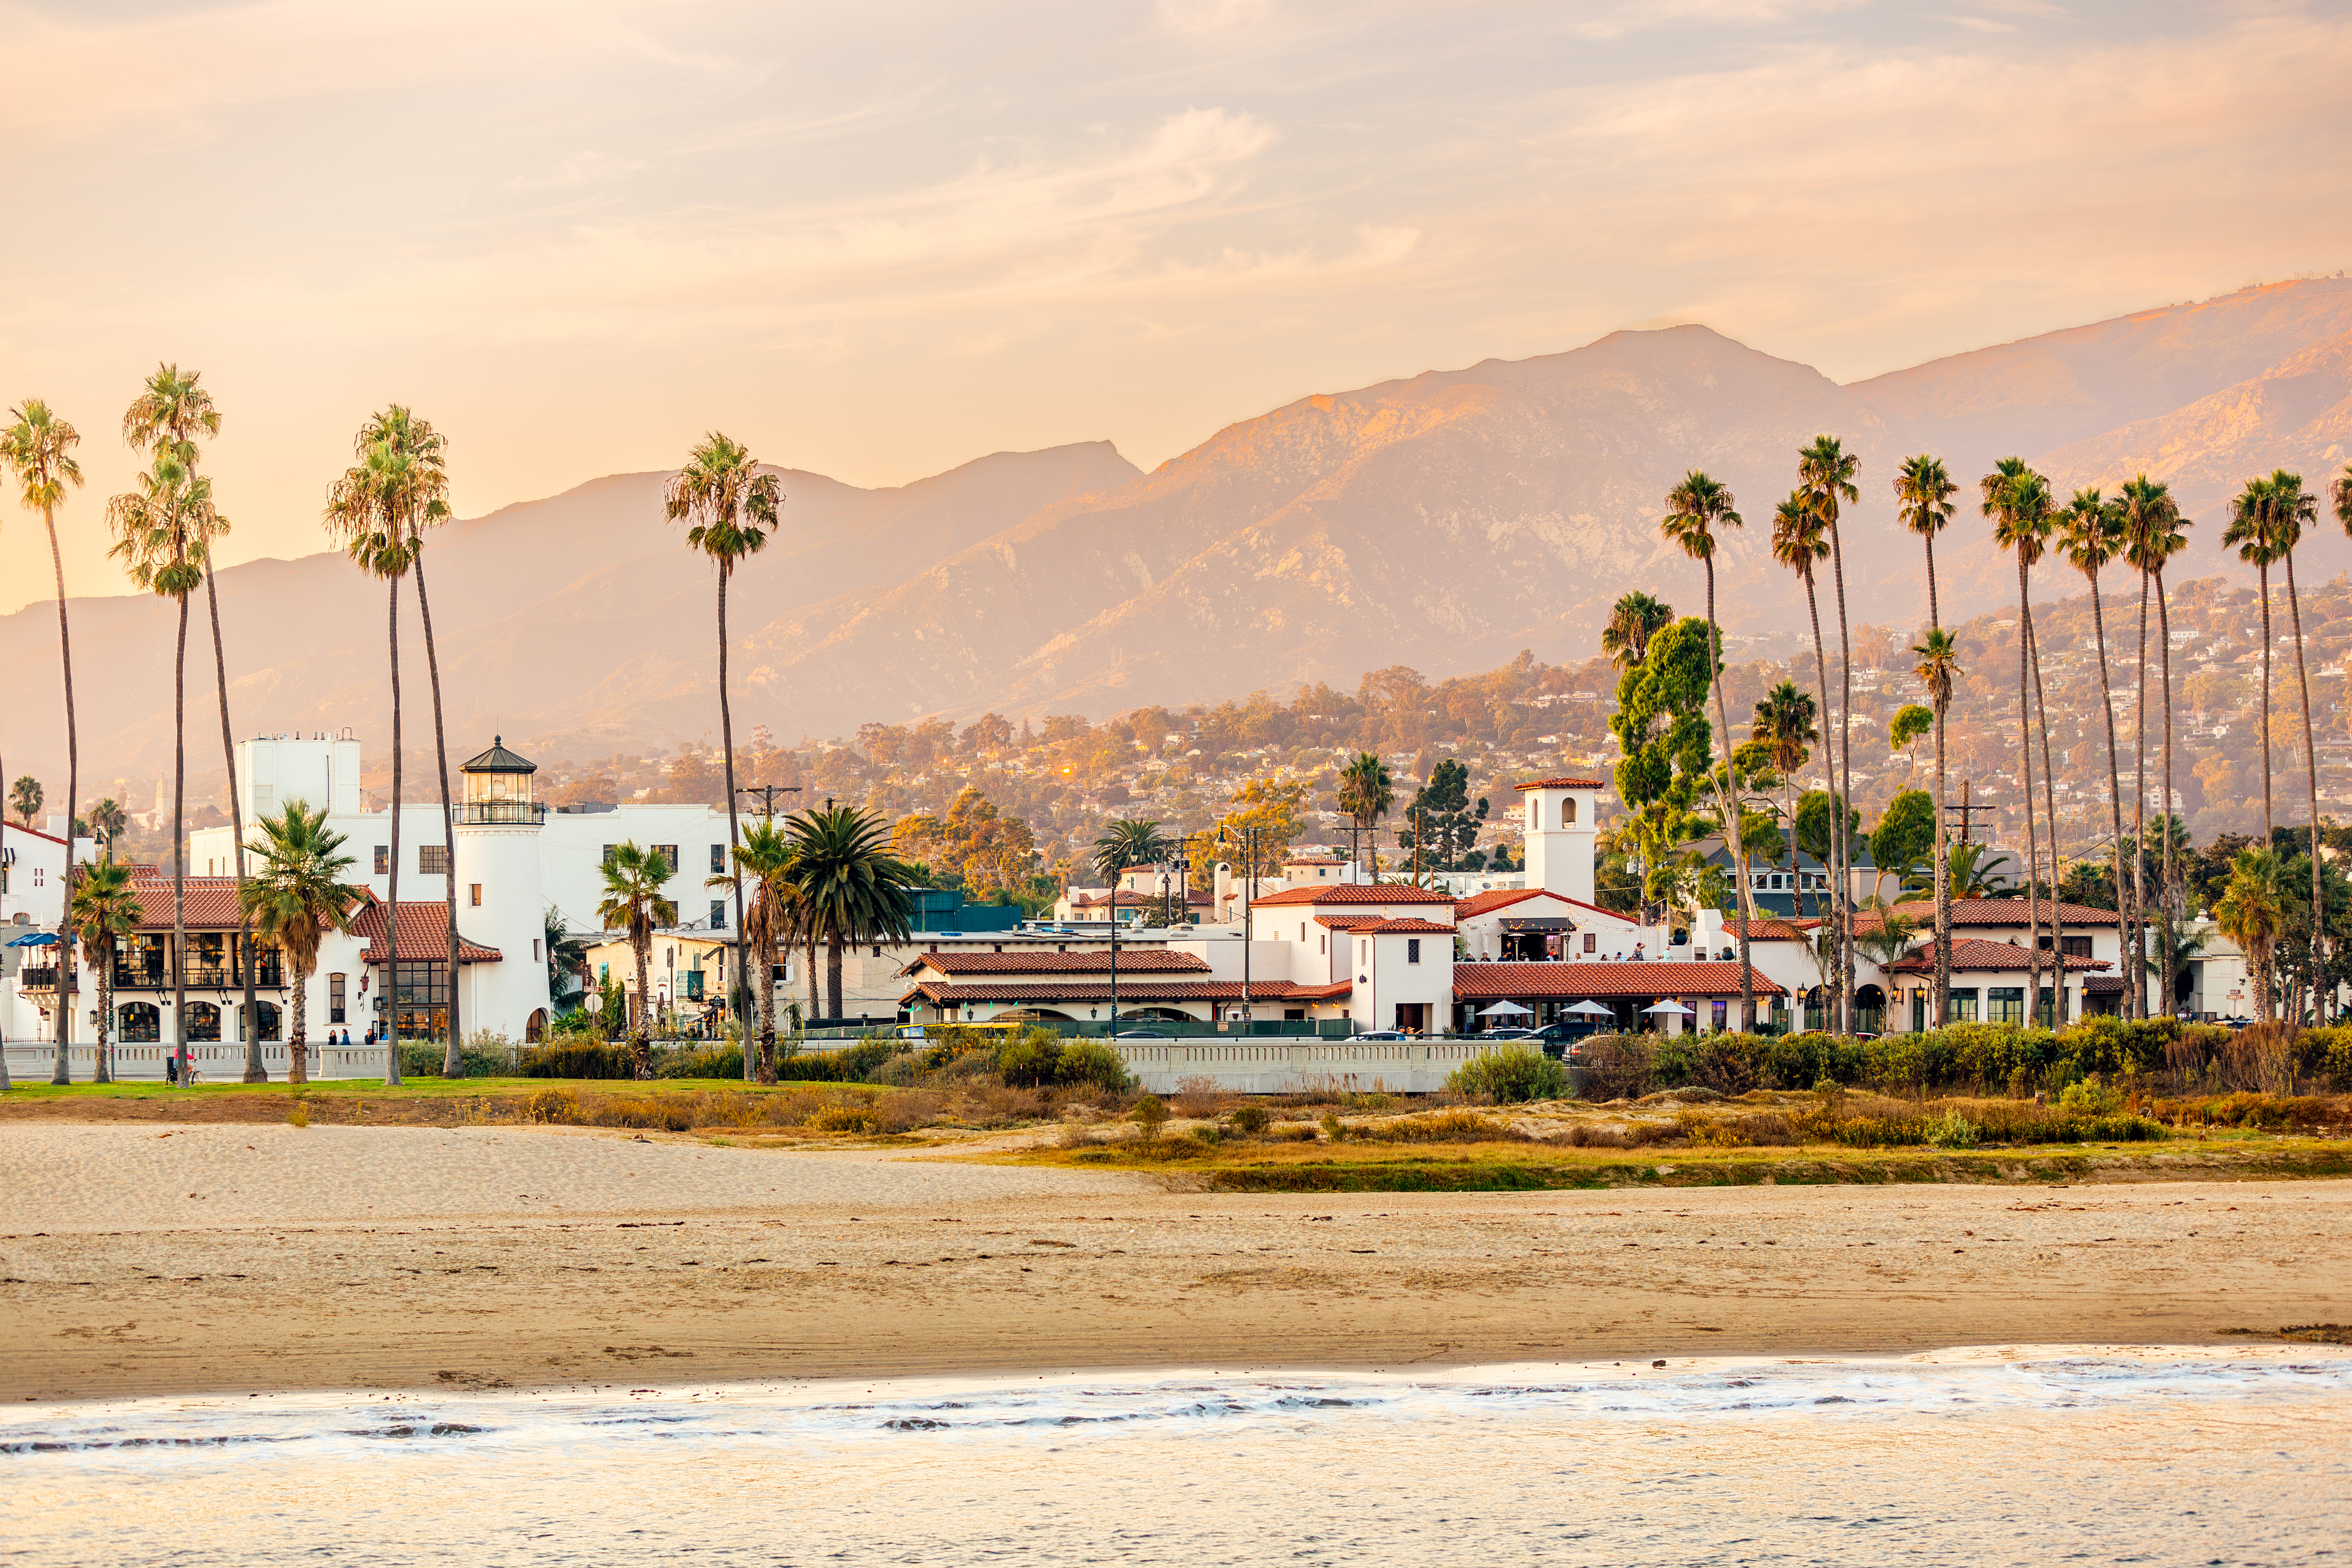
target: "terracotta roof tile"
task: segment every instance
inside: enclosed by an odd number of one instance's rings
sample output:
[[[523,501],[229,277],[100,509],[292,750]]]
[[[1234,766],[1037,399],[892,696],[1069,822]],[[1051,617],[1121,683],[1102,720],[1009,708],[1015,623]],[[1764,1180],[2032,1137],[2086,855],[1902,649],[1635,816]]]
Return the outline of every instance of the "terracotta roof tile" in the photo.
[[[1442,935],[1450,936],[1455,934],[1453,926],[1413,917],[1389,918],[1369,927],[1359,927],[1360,933],[1381,935]]]
[[[192,877],[184,878],[184,920],[186,929],[215,931],[237,929],[241,924],[236,899],[236,883],[234,877]],[[170,932],[173,928],[173,884],[168,875],[148,878],[133,874],[132,884],[143,909],[139,929],[144,932]]]
[[[1609,788],[1607,781],[1592,779],[1567,776],[1539,779],[1517,784],[1514,787],[1520,791],[1542,789],[1597,789]]]
[[[1354,931],[1380,925],[1386,917],[1369,914],[1357,915],[1320,915],[1314,916],[1314,924],[1339,931]]]
[[[1534,962],[1456,964],[1454,968],[1454,995],[1457,1000],[1641,998],[1741,995],[1740,967],[1736,962],[1686,962],[1538,963]],[[1783,996],[1783,988],[1759,973],[1753,973],[1753,991],[1759,997]]]
[[[1493,913],[1517,903],[1533,899],[1549,899],[1577,910],[1637,925],[1641,923],[1633,917],[1547,889],[1491,890],[1455,902],[1456,921]]]
[[[2022,945],[1976,938],[1956,938],[1952,944],[1951,967],[1954,970],[2024,970],[2032,955]],[[1932,940],[1912,954],[1883,967],[1889,972],[1933,974],[1936,945]],[[2068,956],[2063,962],[2069,970],[2107,969],[2112,967],[2105,961]],[[2053,955],[2042,953],[2045,962]]]
[[[397,931],[398,959],[403,962],[446,961],[447,927],[446,904],[402,901],[398,910]],[[384,930],[384,904],[373,899],[353,922],[353,932],[367,940],[362,962],[377,965],[387,961],[383,944]],[[459,950],[460,963],[502,961],[501,952],[461,937]]]
[[[2030,922],[2026,899],[1953,899],[1952,915],[1954,925],[2025,925]],[[2116,925],[2121,916],[2115,911],[2062,902],[2054,905],[2058,919],[2069,925]],[[1910,916],[1923,927],[1932,927],[1934,917],[1933,900],[1916,900],[1895,905],[1897,912]],[[2042,924],[2049,925],[2053,906],[2050,901],[2036,901],[2035,905]]]
[[[1086,977],[1061,981],[1034,980],[1015,982],[967,984],[924,980],[901,996],[901,1005],[917,996],[937,1004],[994,1002],[1079,1003],[1107,1001],[1111,992],[1108,978]],[[1243,983],[1238,980],[1189,979],[1149,979],[1129,983],[1123,976],[1117,990],[1121,1003],[1160,1001],[1240,1001],[1243,998]],[[1253,1002],[1295,1001],[1302,988],[1289,982],[1259,980],[1248,987]],[[1331,988],[1311,988],[1320,992]]]
[[[1106,949],[1072,953],[1022,951],[1002,952],[927,951],[909,961],[901,973],[912,974],[918,967],[926,967],[946,976],[1108,974],[1112,955]],[[1206,974],[1211,967],[1195,955],[1153,948],[1122,949],[1118,958],[1119,973]]]
[[[1252,907],[1301,904],[1453,904],[1453,896],[1442,891],[1398,883],[1341,883],[1329,886],[1303,886],[1254,899]]]

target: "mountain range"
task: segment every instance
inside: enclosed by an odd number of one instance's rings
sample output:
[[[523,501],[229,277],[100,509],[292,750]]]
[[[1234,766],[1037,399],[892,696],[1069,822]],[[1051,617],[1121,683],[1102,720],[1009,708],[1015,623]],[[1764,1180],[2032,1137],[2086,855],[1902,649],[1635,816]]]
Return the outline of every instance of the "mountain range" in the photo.
[[[1498,664],[1524,647],[1554,661],[1589,652],[1615,597],[1637,587],[1699,610],[1700,572],[1658,537],[1663,494],[1694,467],[1727,484],[1749,521],[1720,552],[1717,611],[1734,634],[1801,630],[1803,595],[1769,554],[1769,518],[1803,442],[1833,432],[1861,458],[1862,501],[1845,514],[1845,593],[1856,620],[1910,625],[1926,606],[1919,543],[1895,522],[1889,479],[1902,455],[1936,451],[1962,486],[1961,514],[1937,549],[1948,622],[2013,600],[2016,580],[1975,511],[1975,478],[2005,454],[2024,455],[2063,490],[2146,472],[2171,482],[2198,523],[2180,576],[2220,570],[2219,511],[2247,476],[2288,465],[2319,485],[2352,455],[2352,282],[2326,278],[2262,287],[1953,356],[1846,386],[1696,325],[1613,333],[1582,349],[1310,396],[1230,427],[1146,474],[1101,442],[988,456],[914,485],[870,491],[783,469],[784,526],[730,589],[737,737],[763,723],[781,742],[932,715],[1111,713],[1325,681],[1352,686],[1361,671],[1405,663],[1432,677]],[[629,474],[446,526],[426,554],[454,750],[471,751],[496,731],[524,750],[559,758],[717,737],[711,570],[659,517],[660,474]],[[383,593],[335,555],[225,568],[219,580],[237,733],[354,727],[379,756],[388,737]],[[73,601],[85,779],[156,774],[171,756],[173,613],[161,601],[121,596]],[[41,603],[0,619],[7,769],[62,773],[53,611]],[[216,752],[217,720],[201,603],[190,632],[190,758],[200,776]],[[409,594],[403,635],[409,746],[430,741],[422,653]],[[2352,567],[2352,546],[2330,522],[2298,559],[2306,581]],[[2045,566],[2036,591],[2077,592],[2080,580]]]

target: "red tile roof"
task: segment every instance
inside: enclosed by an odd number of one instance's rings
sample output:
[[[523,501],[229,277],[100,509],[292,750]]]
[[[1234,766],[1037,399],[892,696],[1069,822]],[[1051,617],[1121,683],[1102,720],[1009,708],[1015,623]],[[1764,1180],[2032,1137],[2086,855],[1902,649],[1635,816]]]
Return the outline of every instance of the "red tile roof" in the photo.
[[[1414,917],[1389,918],[1368,927],[1359,927],[1360,934],[1390,935],[1455,935],[1454,926]]]
[[[397,933],[398,959],[403,962],[446,962],[447,941],[447,912],[446,904],[403,901],[398,908]],[[387,961],[383,941],[384,931],[384,904],[373,899],[353,922],[353,932],[367,940],[362,962],[377,965]],[[461,963],[502,961],[502,953],[460,936],[459,956]]]
[[[1339,883],[1329,886],[1305,886],[1259,897],[1252,902],[1252,907],[1301,904],[1453,904],[1453,897],[1444,892],[1402,883]]]
[[[234,877],[190,877],[184,878],[184,925],[188,930],[236,930],[242,925],[236,898],[236,883]],[[172,880],[166,875],[151,879],[133,873],[132,885],[143,909],[139,929],[143,932],[169,932],[173,928]]]
[[[1599,789],[1610,787],[1605,780],[1563,776],[1542,779],[1520,783],[1514,787],[1520,791],[1543,789]]]
[[[1317,915],[1313,917],[1315,924],[1338,931],[1353,931],[1379,925],[1383,923],[1384,916],[1370,914],[1358,915]]]
[[[1953,899],[1952,919],[1955,925],[2025,925],[2030,922],[2026,899]],[[2057,916],[2066,925],[2115,925],[2120,921],[2118,912],[2063,902],[2054,904]],[[1923,927],[1933,927],[1934,904],[1930,899],[1907,902],[1895,906],[1897,912],[1910,916]],[[2035,901],[2035,907],[2044,926],[2050,923],[2053,907],[2050,901]]]
[[[1343,980],[1321,986],[1297,986],[1285,999],[1295,1002],[1323,1002],[1350,1000],[1355,983]]]
[[[1738,996],[1742,992],[1740,966],[1734,962],[1672,962],[1550,963],[1547,962],[1460,963],[1454,966],[1454,995],[1458,1001],[1536,998],[1584,998]],[[1751,969],[1755,995],[1778,996],[1784,994],[1782,987]]]
[[[1486,892],[1456,901],[1454,912],[1457,921],[1491,913],[1524,900],[1548,898],[1573,909],[1637,925],[1641,923],[1633,917],[1547,889],[1504,889]]]
[[[988,1002],[1107,1002],[1111,992],[1108,978],[1085,977],[1059,982],[1040,981],[971,984],[924,981],[899,997],[901,1006],[918,996],[936,1005]],[[1244,990],[1241,980],[1139,980],[1130,984],[1123,976],[1117,990],[1121,1003],[1161,1001],[1241,1001]],[[1251,983],[1248,993],[1253,1002],[1295,1001],[1303,988],[1290,982],[1261,980]],[[1320,993],[1332,987],[1303,988]]]
[[[1810,944],[1811,929],[1786,920],[1760,917],[1748,925],[1750,941],[1791,941]],[[1737,922],[1727,922],[1726,936],[1729,940],[1737,942]]]
[[[2029,950],[2021,945],[1975,938],[1956,938],[1952,944],[1951,967],[1954,970],[2023,970],[2028,967]],[[1889,972],[1933,974],[1936,945],[1932,940],[1912,954],[1883,967]],[[2105,961],[2067,956],[2063,960],[2065,967],[2074,970],[2106,969],[2112,967]],[[2042,953],[2045,962],[2053,955]]]
[[[926,967],[942,975],[1031,975],[1108,974],[1112,955],[1106,949],[1071,953],[1024,951],[1003,952],[928,951],[909,961],[900,973],[910,974]],[[1119,973],[1158,973],[1206,974],[1211,967],[1195,955],[1154,948],[1122,949],[1118,956]]]

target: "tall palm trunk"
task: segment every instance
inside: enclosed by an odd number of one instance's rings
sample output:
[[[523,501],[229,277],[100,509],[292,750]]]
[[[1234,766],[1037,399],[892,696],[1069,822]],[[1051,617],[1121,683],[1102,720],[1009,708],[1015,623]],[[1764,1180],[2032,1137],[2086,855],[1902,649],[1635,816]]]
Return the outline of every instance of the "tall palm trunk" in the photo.
[[[813,925],[806,930],[806,976],[809,996],[809,1017],[811,1020],[823,1016],[817,977],[818,936]]]
[[[63,911],[58,932],[57,999],[58,1021],[52,1079],[54,1084],[70,1084],[70,1045],[75,1005],[76,967],[69,937],[73,895],[79,874],[77,856],[78,733],[71,668],[69,629],[61,560],[54,524],[54,506],[42,508],[55,575],[68,757],[68,772],[65,820],[66,862]],[[98,1082],[105,1082],[106,1033],[101,1014],[98,1051]]]
[[[2029,619],[2035,706],[2042,734],[2045,814],[2044,821],[2049,831],[2051,880],[2050,918],[2052,930],[2053,1005],[2052,1028],[2064,1024],[2066,965],[2064,959],[2063,915],[2057,895],[2060,878],[2060,845],[2054,805],[2054,771],[2053,768],[2050,732],[2038,647]],[[2038,1016],[2038,993],[2032,1000]]]
[[[777,913],[764,890],[761,899],[771,906],[762,920],[760,944],[760,967],[756,990],[759,1000],[761,1031],[758,1082],[772,1085],[776,1082],[776,1026],[773,977],[777,947]],[[742,977],[749,983],[748,974]]]
[[[305,964],[296,967],[290,998],[292,1016],[288,1030],[289,1062],[288,1082],[296,1085],[307,1083],[307,985],[313,965]]]
[[[2160,949],[2165,965],[2161,996],[2166,1015],[2177,1015],[2178,1002],[2177,978],[2172,972],[2174,920],[2179,917],[2179,889],[2177,881],[2172,810],[2172,699],[2169,680],[2168,612],[2160,571],[2154,575],[2154,589],[2158,618],[2162,677],[2163,737],[2162,783],[2164,806],[2161,885],[2158,907]],[[2137,849],[2144,861],[2144,842]]]
[[[1834,893],[1838,928],[1839,1033],[1853,1033],[1853,1006],[1855,977],[1851,897],[1853,857],[1848,803],[1851,799],[1851,645],[1845,591],[1843,586],[1841,534],[1833,517],[1829,528],[1841,639],[1841,695],[1836,756],[1839,770],[1832,817],[1839,869]]]
[[[633,1043],[634,1074],[637,1081],[649,1081],[652,1076],[650,1065],[650,1034],[653,998],[650,988],[650,954],[651,934],[649,925],[641,940],[633,933],[632,944],[638,980],[635,1031]]]
[[[421,534],[414,539],[414,569],[418,580],[418,596],[432,697],[436,762],[445,832],[446,975],[446,1039],[442,1074],[446,1080],[463,1077],[459,946],[457,891],[457,871],[440,683],[437,669],[437,653],[422,561],[423,543]]]
[[[175,739],[174,746],[173,829],[173,929],[172,975],[173,996],[173,1046],[181,1085],[188,1083],[189,1056],[187,1046],[186,1003],[184,967],[185,925],[184,893],[185,862],[184,817],[184,662],[188,612],[187,595],[178,594],[178,627],[174,671]]]
[[[1933,555],[1933,529],[1922,535],[1925,547],[1927,587],[1930,602],[1930,628],[1940,628],[1941,624]]]
[[[96,983],[100,1006],[100,1021],[96,1056],[97,1065],[93,1082],[104,1083],[113,1082],[109,1061],[110,1034],[114,1018],[113,1008],[112,973],[117,948],[114,937],[109,936],[97,963]]]
[[[2261,715],[2264,816],[2263,849],[2273,850],[2273,766],[2271,731],[2272,634],[2267,565],[2266,560],[2260,566],[2261,602],[2263,639]]]
[[[2140,998],[2139,1016],[2146,1016],[2144,972],[2136,962],[2145,950],[2145,840],[2147,795],[2145,732],[2146,721],[2147,575],[2143,571],[2138,612],[2137,651],[2136,654],[2135,794],[2132,875],[2128,889],[2118,883],[2119,928],[2124,938],[2120,954],[2126,969],[2126,996]]]
[[[837,1019],[843,1016],[843,979],[845,946],[843,931],[828,920],[825,935],[826,955],[826,998],[830,1009],[828,1016]],[[1111,915],[1115,943],[1116,937],[1116,893],[1117,880],[1114,874]]]
[[[2309,944],[2308,959],[2314,1025],[2326,1023],[2321,999],[2325,970],[2325,920],[2316,790],[2316,760],[2299,611],[2299,599],[2293,570],[2292,549],[2285,552],[2284,559],[2303,726],[2310,831],[2310,859],[2312,873],[2312,931]]]
[[[1947,790],[1946,703],[1939,701],[1935,708],[1937,767],[1937,827],[1934,889],[1936,958],[1933,976],[1935,1016],[1938,1030],[1948,1026],[1951,914],[1950,852],[1945,800]]]
[[[1715,576],[1711,554],[1706,560],[1706,615],[1710,642],[1711,675],[1723,745],[1725,774],[1719,795],[1725,808],[1727,841],[1738,886],[1740,916],[1738,950],[1742,971],[1740,1032],[1752,1035],[1755,1025],[1755,998],[1750,946],[1750,928],[1755,917],[1754,896],[1742,841],[1741,806],[1732,760],[1732,745],[1721,681],[1722,656],[1715,613]],[[1416,849],[1422,836],[1416,824]]]
[[[727,581],[730,571],[727,560],[719,561],[717,612],[718,625],[718,680],[722,725],[722,748],[730,836],[730,870],[734,847],[740,843],[733,760],[730,710],[728,691]],[[748,984],[744,935],[743,897],[740,873],[732,876],[736,938],[735,970],[739,982]],[[772,1081],[772,1021],[766,1027],[763,1049],[768,1054],[768,1081]],[[743,1077],[750,1082],[754,1076],[751,1051],[744,1051]],[[740,1022],[740,1009],[730,1009],[737,1013]],[[768,978],[763,967],[762,982]]]
[[[2110,778],[2112,861],[2119,917],[2126,899],[2122,853],[2123,839],[2118,752],[2112,706],[2111,685],[2105,638],[2102,601],[2095,574],[2091,578],[2091,594],[2098,653]],[[2127,980],[2125,993],[2127,1016],[2140,1016],[2132,1009],[2135,987]]]
[[[240,914],[240,925],[235,936],[243,988],[243,1031],[246,1047],[243,1082],[265,1082],[269,1079],[262,1054],[257,997],[257,954],[254,947],[249,915],[244,913],[247,873],[247,855],[226,686],[224,646],[213,568],[208,549],[205,565],[205,585],[215,653],[224,759],[227,773],[235,869]]]
[[[386,1016],[384,1083],[395,1087],[403,1082],[399,1034],[397,894],[400,871],[400,825],[402,800],[402,736],[397,627],[397,589],[399,578],[396,573],[388,578],[388,639],[392,711],[392,768],[386,918],[385,984],[381,995]]]
[[[1829,748],[1830,726],[1828,722],[1829,698],[1825,653],[1821,629],[1816,586],[1810,569],[1804,573],[1811,622],[1816,651],[1817,677],[1820,687],[1822,721],[1820,727],[1824,744],[1824,776],[1831,786],[1832,821],[1842,815],[1835,799],[1835,751]],[[1838,905],[1833,887],[1824,904],[1831,927],[1836,925]],[[1832,884],[1834,881],[1835,831],[1833,826],[1829,843],[1823,847],[1828,850]],[[1790,827],[1792,844],[1796,824],[1792,811]],[[1828,1021],[1833,1021],[1837,1015],[1833,1010]]]
[[[2026,885],[2029,924],[2026,1022],[2030,1025],[2038,1012],[2038,998],[2041,983],[2040,904],[2035,884],[2041,862],[2035,834],[2032,779],[2032,712],[2029,698],[2029,662],[2032,641],[2027,559],[2021,544],[2017,556],[2021,612],[2018,631],[2018,697],[2021,724],[2020,760],[2027,844]]]

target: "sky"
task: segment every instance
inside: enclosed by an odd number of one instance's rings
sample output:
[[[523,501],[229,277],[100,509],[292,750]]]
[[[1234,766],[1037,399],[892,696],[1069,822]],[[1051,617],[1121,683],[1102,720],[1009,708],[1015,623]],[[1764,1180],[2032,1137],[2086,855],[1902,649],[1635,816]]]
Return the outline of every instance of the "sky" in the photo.
[[[1621,0],[1089,0],[967,4],[261,3],[0,0],[0,145],[7,148],[0,298],[0,407],[41,396],[80,429],[87,484],[58,518],[70,592],[124,591],[105,552],[104,498],[132,481],[120,415],[159,361],[201,370],[225,420],[204,461],[234,528],[223,562],[320,549],[319,506],[372,409],[405,402],[449,438],[457,511],[469,517],[614,472],[674,467],[705,430],[723,429],[767,460],[866,486],[903,484],[991,452],[1107,438],[1145,468],[1294,398],[1440,369],[1570,350],[1617,329],[1696,321],[1846,381],[2037,332],[2352,264],[2352,8],[2297,4]],[[0,515],[0,612],[51,592],[47,546],[11,490]]]

